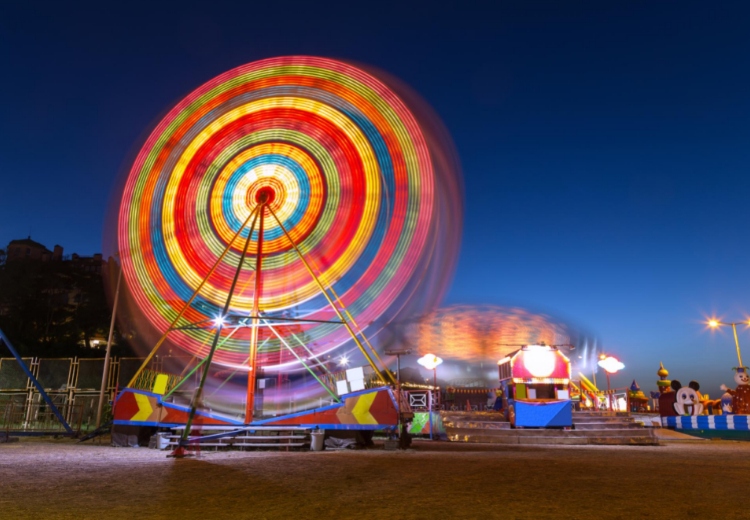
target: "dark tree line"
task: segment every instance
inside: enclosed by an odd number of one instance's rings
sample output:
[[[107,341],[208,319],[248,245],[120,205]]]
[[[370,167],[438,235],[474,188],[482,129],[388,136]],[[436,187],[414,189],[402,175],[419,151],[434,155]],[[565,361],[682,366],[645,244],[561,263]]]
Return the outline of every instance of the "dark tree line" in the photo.
[[[21,355],[44,357],[97,357],[103,355],[103,344],[96,348],[92,341],[96,338],[107,338],[112,311],[106,297],[101,274],[71,261],[12,261],[0,266],[0,326]],[[122,350],[124,345],[121,339],[117,334],[118,350]],[[0,351],[0,357],[6,357],[10,353]]]

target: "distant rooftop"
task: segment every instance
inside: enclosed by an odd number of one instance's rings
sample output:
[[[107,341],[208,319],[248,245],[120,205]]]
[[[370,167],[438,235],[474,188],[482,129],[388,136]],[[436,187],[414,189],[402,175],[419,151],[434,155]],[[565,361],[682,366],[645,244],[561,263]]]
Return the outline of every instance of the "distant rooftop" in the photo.
[[[31,239],[31,236],[25,239],[21,239],[11,240],[8,247],[15,245],[22,246],[31,246],[44,249],[44,250],[49,251],[44,245]]]

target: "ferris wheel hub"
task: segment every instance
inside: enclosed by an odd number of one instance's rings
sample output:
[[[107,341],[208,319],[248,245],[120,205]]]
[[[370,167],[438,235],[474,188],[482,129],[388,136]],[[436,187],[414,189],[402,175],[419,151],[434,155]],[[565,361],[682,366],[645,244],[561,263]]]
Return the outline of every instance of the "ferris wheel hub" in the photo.
[[[264,186],[257,190],[255,194],[255,201],[259,204],[270,204],[275,200],[276,196],[276,192],[273,187],[268,186]]]

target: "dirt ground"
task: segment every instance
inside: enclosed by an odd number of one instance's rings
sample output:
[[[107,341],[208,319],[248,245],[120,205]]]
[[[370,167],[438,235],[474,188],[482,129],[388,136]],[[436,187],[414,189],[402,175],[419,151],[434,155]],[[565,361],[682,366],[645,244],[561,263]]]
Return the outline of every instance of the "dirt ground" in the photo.
[[[327,452],[204,452],[199,459],[167,459],[164,452],[142,448],[113,448],[106,445],[77,444],[69,440],[24,441],[0,445],[0,519],[221,519],[332,518],[400,519],[489,518],[516,519],[593,519],[608,518],[637,519],[750,519],[750,443],[710,441],[698,442],[673,442],[657,447],[529,447],[417,442],[414,451],[392,452],[381,449]]]

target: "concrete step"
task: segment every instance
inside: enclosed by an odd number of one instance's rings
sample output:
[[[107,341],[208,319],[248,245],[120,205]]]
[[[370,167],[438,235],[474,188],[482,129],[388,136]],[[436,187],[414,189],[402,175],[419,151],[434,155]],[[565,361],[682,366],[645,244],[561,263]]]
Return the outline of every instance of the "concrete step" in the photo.
[[[623,429],[629,429],[634,430],[643,429],[643,426],[634,422],[586,422],[582,423],[576,422],[574,425],[574,429],[579,430],[600,430]]]
[[[631,415],[627,412],[605,411],[573,411],[572,413],[573,417],[628,417]]]
[[[578,417],[574,415],[572,418],[574,423],[593,423],[591,422],[602,423],[606,422],[615,423],[627,423],[634,422],[634,419],[631,417],[612,417],[606,416]]]
[[[448,411],[441,411],[440,414],[443,420],[464,421],[498,422],[507,422],[503,414],[499,412],[470,412]]]
[[[659,445],[658,439],[650,432],[644,432],[637,435],[613,436],[603,434],[584,436],[571,436],[549,435],[529,436],[521,433],[514,435],[489,435],[482,433],[473,432],[466,434],[447,431],[449,441],[460,442],[497,444],[512,445]]]
[[[449,421],[444,419],[443,422],[444,426],[449,427],[468,429],[475,429],[482,430],[486,429],[501,430],[508,430],[512,428],[509,422],[472,421],[467,421],[463,420],[459,421]]]
[[[644,428],[634,421],[627,413],[607,412],[573,412],[573,429],[512,429],[504,417],[496,412],[441,412],[448,440],[461,442],[525,445],[544,444],[577,445],[658,445],[658,439],[654,434],[653,429]]]
[[[462,436],[475,435],[498,437],[505,437],[522,435],[526,437],[557,437],[561,438],[574,437],[594,437],[598,436],[611,437],[652,436],[653,432],[649,429],[644,428],[638,429],[579,430],[539,429],[524,428],[522,429],[483,429],[452,427],[446,426],[446,432],[449,437],[453,434]]]

